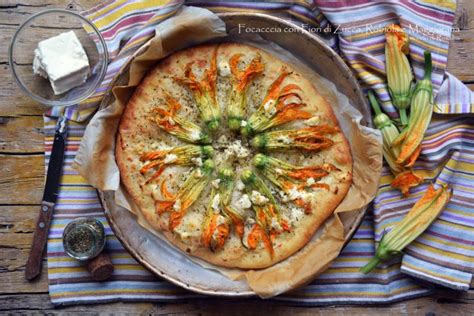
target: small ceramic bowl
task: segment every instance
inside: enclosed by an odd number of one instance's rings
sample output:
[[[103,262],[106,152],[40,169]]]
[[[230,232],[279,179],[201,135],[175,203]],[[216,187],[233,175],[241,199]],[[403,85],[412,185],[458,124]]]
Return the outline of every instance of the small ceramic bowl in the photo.
[[[40,12],[27,19],[18,29],[12,38],[9,50],[9,64],[13,76],[24,93],[41,103],[50,106],[66,106],[79,103],[94,93],[102,81],[106,73],[108,61],[108,55],[105,41],[97,28],[87,19],[77,13],[68,10],[53,9]],[[33,72],[34,51],[38,46],[39,42],[52,37],[73,30],[82,45],[88,57],[91,73],[85,83],[62,94],[55,95],[49,81]]]

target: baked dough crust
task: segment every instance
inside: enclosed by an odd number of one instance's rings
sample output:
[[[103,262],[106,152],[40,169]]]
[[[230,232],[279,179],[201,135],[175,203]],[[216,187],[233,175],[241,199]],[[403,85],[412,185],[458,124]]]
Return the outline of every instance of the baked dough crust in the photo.
[[[158,231],[162,232],[171,243],[183,251],[219,266],[249,269],[256,269],[268,267],[294,254],[310,240],[316,231],[333,212],[346,195],[352,182],[352,160],[349,143],[341,131],[329,136],[334,143],[331,147],[316,153],[291,153],[280,153],[274,154],[280,159],[306,165],[313,164],[331,163],[341,171],[331,172],[322,182],[329,184],[330,190],[315,190],[312,199],[314,208],[311,214],[306,214],[293,224],[291,232],[277,235],[273,243],[274,251],[273,257],[262,245],[252,251],[243,247],[237,235],[232,231],[223,248],[214,252],[199,245],[199,228],[191,225],[201,221],[209,195],[209,188],[201,194],[200,201],[191,207],[186,215],[191,223],[189,227],[194,227],[194,238],[183,238],[183,234],[168,231],[168,214],[157,215],[154,204],[160,182],[144,185],[147,177],[139,172],[142,164],[139,159],[142,152],[155,149],[159,146],[173,146],[184,145],[184,142],[164,132],[150,119],[153,108],[159,106],[163,100],[165,91],[182,103],[181,113],[200,126],[204,126],[193,103],[192,98],[188,91],[172,79],[184,75],[185,64],[193,61],[198,78],[199,71],[208,67],[213,52],[217,48],[217,65],[224,65],[233,55],[238,53],[248,56],[260,55],[265,68],[264,73],[256,78],[248,93],[249,112],[253,111],[265,95],[259,91],[267,89],[276,78],[283,66],[292,72],[284,82],[297,84],[301,89],[300,94],[305,105],[305,110],[313,114],[322,123],[338,127],[338,122],[329,103],[318,91],[321,87],[317,88],[292,66],[261,49],[240,43],[223,43],[197,46],[177,52],[163,60],[153,69],[147,75],[136,89],[123,114],[119,126],[116,141],[116,160],[120,171],[121,181],[149,224]],[[178,182],[169,191],[176,190],[182,182],[181,175],[186,175],[186,169],[179,167],[171,167],[162,176],[173,178]],[[219,76],[218,88],[224,89],[227,80]],[[302,122],[292,122],[280,128],[301,126]],[[291,215],[289,203],[281,203],[287,214]],[[219,92],[219,96],[225,105],[225,93]],[[225,116],[220,125],[226,125]]]

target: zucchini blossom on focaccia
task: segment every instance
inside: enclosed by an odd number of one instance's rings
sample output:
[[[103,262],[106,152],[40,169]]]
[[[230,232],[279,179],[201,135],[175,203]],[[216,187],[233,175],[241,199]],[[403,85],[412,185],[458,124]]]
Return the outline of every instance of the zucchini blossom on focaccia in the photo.
[[[403,249],[425,231],[441,212],[448,203],[452,194],[452,189],[447,186],[443,186],[437,189],[431,184],[425,194],[414,204],[412,208],[402,220],[394,226],[390,232],[384,234],[377,248],[375,255],[361,270],[364,273],[368,273],[372,270],[382,261],[390,259],[393,255],[400,254]]]
[[[392,24],[388,28],[386,33],[385,58],[386,72],[388,84],[388,88],[392,99],[393,105],[399,109],[400,119],[403,126],[407,125],[408,121],[406,110],[410,105],[413,83],[413,76],[407,56],[409,49],[409,42],[408,37],[404,31],[400,26]]]
[[[210,158],[203,163],[201,167],[197,168],[193,171],[185,182],[180,188],[176,195],[170,193],[167,189],[166,184],[166,180],[162,182],[161,187],[162,196],[165,197],[165,200],[155,200],[155,206],[156,212],[160,215],[166,212],[170,212],[169,221],[169,228],[171,232],[180,224],[182,219],[191,205],[198,199],[201,193],[209,183],[214,167],[214,163]]]
[[[195,163],[197,158],[204,159],[213,156],[214,151],[212,146],[184,145],[186,146],[177,147],[169,149],[152,151],[143,153],[140,157],[140,161],[146,162],[140,170],[140,174],[144,174],[151,169],[156,169],[155,173],[145,182],[148,183],[159,177],[169,165],[191,165]]]
[[[229,235],[230,231],[230,221],[221,211],[221,198],[217,190],[213,188],[211,192],[210,199],[202,226],[201,244],[205,247],[209,248],[212,251],[216,251],[220,249],[224,246],[225,242]]]
[[[333,145],[333,141],[324,135],[329,134],[334,134],[340,130],[336,127],[332,127],[328,125],[321,125],[319,126],[313,126],[297,130],[280,130],[263,133],[256,136],[251,140],[251,146],[258,149],[265,150],[289,150],[298,149],[306,151],[318,151],[329,148]]]
[[[253,165],[273,184],[286,194],[285,198],[292,201],[297,205],[304,208],[306,214],[311,213],[312,209],[310,202],[305,200],[305,188],[320,188],[328,190],[330,189],[329,185],[324,183],[318,183],[319,180],[329,175],[331,171],[338,171],[338,168],[331,164],[325,164],[322,166],[296,166],[278,159],[258,153],[253,160]]]
[[[223,247],[233,225],[239,238],[243,236],[244,225],[242,216],[229,206],[234,186],[234,173],[231,169],[225,168],[219,171],[218,178],[212,181],[213,188],[211,192],[211,196],[202,228],[202,234],[201,241],[202,245],[209,248],[213,251],[217,251]]]
[[[223,209],[226,216],[230,218],[235,228],[237,235],[242,238],[244,231],[244,222],[243,218],[236,210],[232,208],[230,204],[235,183],[234,184],[235,173],[229,168],[224,168],[219,171],[218,177],[219,181],[219,192],[221,199],[221,205]]]
[[[216,64],[217,54],[217,47],[213,53],[210,60],[210,67],[205,72],[202,79],[198,80],[193,72],[192,68],[193,62],[187,63],[185,70],[185,78],[175,78],[176,81],[184,85],[192,92],[201,117],[204,122],[210,131],[214,131],[218,128],[221,117],[221,110],[217,100],[217,68]]]
[[[249,83],[254,79],[257,74],[263,72],[264,66],[261,62],[261,56],[259,55],[252,60],[245,70],[242,71],[238,69],[238,65],[240,58],[244,55],[240,54],[234,54],[231,58],[229,63],[232,75],[231,81],[232,87],[230,92],[229,103],[227,107],[228,124],[230,129],[234,131],[239,130],[245,115],[247,108],[247,101],[246,94]]]
[[[312,115],[308,112],[299,109],[305,105],[304,104],[300,96],[296,91],[302,90],[297,84],[289,84],[281,88],[282,83],[287,76],[291,74],[283,68],[280,75],[278,77],[270,86],[266,95],[258,109],[250,117],[244,126],[241,127],[241,133],[244,135],[252,135],[282,124],[301,119],[309,119]]]
[[[183,117],[177,114],[177,112],[181,107],[178,101],[168,94],[165,94],[165,100],[168,107],[167,109],[159,107],[153,110],[159,115],[155,120],[159,127],[168,133],[177,137],[184,141],[192,143],[210,144],[211,140],[208,134],[202,130],[199,126],[189,121]]]
[[[242,182],[244,183],[247,194],[251,197],[252,207],[255,213],[255,223],[251,229],[249,235],[244,237],[243,244],[250,249],[256,249],[261,239],[269,253],[273,256],[272,238],[277,235],[285,231],[290,232],[290,225],[281,217],[277,203],[270,190],[263,181],[255,173],[248,169],[247,169],[242,172],[241,177]]]

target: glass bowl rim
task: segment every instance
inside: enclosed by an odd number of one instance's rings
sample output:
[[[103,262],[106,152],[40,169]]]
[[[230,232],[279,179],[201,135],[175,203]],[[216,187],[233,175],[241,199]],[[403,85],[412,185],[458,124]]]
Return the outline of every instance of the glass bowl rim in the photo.
[[[20,89],[28,96],[41,103],[48,106],[68,106],[79,103],[92,95],[103,80],[107,71],[109,59],[107,47],[106,43],[102,35],[96,26],[88,19],[78,13],[69,10],[61,9],[47,9],[32,15],[21,24],[15,32],[10,42],[8,56],[10,71]],[[68,14],[80,19],[93,29],[100,41],[103,51],[102,55],[104,60],[104,65],[101,70],[96,84],[90,87],[86,92],[75,98],[67,101],[55,100],[48,100],[30,91],[19,78],[15,69],[13,61],[13,49],[16,43],[17,37],[26,26],[37,17],[49,14],[51,13],[59,13]]]

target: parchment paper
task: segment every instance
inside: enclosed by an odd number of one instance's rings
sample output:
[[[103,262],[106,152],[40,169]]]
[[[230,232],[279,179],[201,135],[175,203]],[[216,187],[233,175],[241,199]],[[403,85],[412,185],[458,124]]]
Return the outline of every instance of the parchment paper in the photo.
[[[195,257],[189,256],[192,260],[200,264],[203,268],[214,269],[232,279],[246,279],[250,287],[261,297],[271,297],[290,290],[309,282],[326,269],[342,249],[344,242],[345,228],[340,219],[340,213],[356,211],[366,206],[373,198],[377,190],[382,161],[382,144],[380,133],[376,130],[360,125],[362,114],[350,105],[347,97],[338,92],[335,86],[309,69],[306,65],[276,45],[254,36],[250,38],[237,38],[233,35],[226,37],[224,22],[208,10],[191,7],[184,7],[177,15],[161,23],[157,28],[156,34],[145,53],[135,58],[130,67],[128,85],[113,88],[115,100],[93,117],[86,130],[74,162],[73,167],[92,185],[98,189],[115,191],[116,203],[135,213],[140,224],[164,241],[168,242],[160,232],[156,232],[141,217],[137,207],[120,184],[120,177],[114,154],[115,146],[115,136],[121,115],[132,93],[146,73],[159,60],[180,49],[208,41],[242,41],[264,49],[292,64],[316,85],[321,94],[328,98],[343,130],[350,143],[354,162],[353,173],[353,183],[346,197],[337,208],[334,214],[316,233],[308,244],[296,254],[269,268],[258,270],[229,269],[215,266]]]

